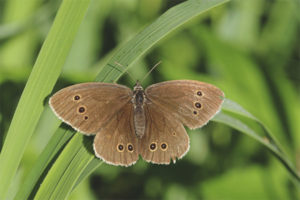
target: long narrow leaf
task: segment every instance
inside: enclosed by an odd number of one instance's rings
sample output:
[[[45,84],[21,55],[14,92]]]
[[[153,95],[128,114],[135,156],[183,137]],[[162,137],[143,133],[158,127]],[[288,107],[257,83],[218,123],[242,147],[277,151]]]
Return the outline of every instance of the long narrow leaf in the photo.
[[[38,122],[40,116],[44,108],[44,99],[51,91],[60,73],[70,49],[74,38],[84,16],[89,4],[89,0],[79,0],[75,3],[71,0],[63,1],[52,27],[41,50],[37,60],[34,66],[19,102],[4,143],[0,158],[0,175],[1,179],[0,190],[0,199],[5,199],[8,189],[16,171],[26,147]]]
[[[141,32],[118,50],[115,53],[105,66],[102,69],[96,79],[97,81],[110,82],[118,79],[124,69],[120,68],[115,62],[121,63],[122,65],[127,66],[131,65],[134,61],[140,57],[160,40],[175,29],[194,17],[212,8],[228,1],[229,0],[209,0],[197,1],[191,0],[174,7],[169,10]],[[62,199],[66,198],[74,187],[78,182],[79,178],[82,180],[102,162],[94,162],[95,157],[94,157],[93,153],[86,150],[87,147],[82,145],[82,135],[76,134],[65,148],[61,155],[50,170],[47,176],[41,186],[36,196],[36,199],[48,199],[57,198]],[[52,194],[52,196],[48,195],[49,190]],[[59,160],[65,159],[65,163]],[[63,185],[63,192],[61,188]],[[74,153],[75,151],[79,153]]]
[[[96,79],[97,81],[104,82],[111,82],[117,79],[121,76],[121,72],[125,70],[115,63],[118,62],[124,66],[128,67],[144,54],[148,50],[168,34],[174,30],[188,21],[202,13],[222,4],[227,2],[230,0],[205,0],[199,1],[195,0],[191,0],[180,4],[180,5],[173,7],[166,12],[150,25],[138,34],[127,43],[115,52],[115,53],[105,66],[102,69]]]
[[[279,160],[286,168],[290,173],[292,177],[294,177],[296,181],[300,184],[300,176],[298,172],[296,171],[295,167],[289,159],[283,152],[279,144],[268,130],[260,121],[236,103],[230,100],[226,99],[222,108],[223,109],[232,113],[235,113],[247,118],[248,118],[259,124],[263,128],[266,135],[265,137],[261,136],[248,126],[248,125],[237,118],[231,116],[223,112],[218,113],[213,119],[213,121],[214,121],[225,124],[240,131],[253,138],[260,143],[269,149]]]
[[[72,188],[75,184],[80,175],[88,164],[90,162],[93,160],[92,144],[90,140],[86,139],[86,137],[82,135],[77,134],[68,144],[66,148],[68,151],[64,150],[56,161],[42,184],[35,197],[35,199],[63,199],[71,193],[70,187]],[[83,143],[84,141],[85,145],[77,145]],[[78,157],[82,159],[74,159]]]
[[[44,150],[39,157],[37,161],[26,178],[15,198],[18,199],[28,199],[29,196],[34,190],[35,185],[37,187],[39,183],[39,181],[38,181],[41,177],[46,168],[49,163],[61,149],[62,147],[73,135],[71,131],[67,130],[64,128],[60,127],[54,134]]]

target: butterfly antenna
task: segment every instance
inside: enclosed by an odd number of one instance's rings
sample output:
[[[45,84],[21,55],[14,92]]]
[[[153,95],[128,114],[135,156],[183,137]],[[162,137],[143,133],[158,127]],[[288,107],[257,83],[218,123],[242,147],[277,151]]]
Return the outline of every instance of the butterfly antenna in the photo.
[[[161,64],[162,61],[160,61],[154,65],[151,69],[144,77],[141,82],[142,83],[145,79],[146,77],[147,79],[147,75],[148,77],[150,73],[160,64]]]
[[[122,72],[125,73],[127,73],[129,75],[130,79],[134,84],[135,82],[135,81],[132,75],[129,73],[128,68],[127,68],[121,64],[115,61],[115,64],[123,68],[124,69],[126,69]]]

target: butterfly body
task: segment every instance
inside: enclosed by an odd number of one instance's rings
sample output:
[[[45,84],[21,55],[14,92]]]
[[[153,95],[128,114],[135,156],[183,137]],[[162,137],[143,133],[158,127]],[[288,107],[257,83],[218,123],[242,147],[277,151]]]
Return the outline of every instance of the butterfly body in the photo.
[[[138,138],[142,138],[144,134],[145,130],[146,123],[145,120],[144,103],[145,105],[145,94],[143,89],[141,85],[140,85],[138,81],[137,83],[134,87],[132,102],[134,110],[134,125],[135,133]]]
[[[96,155],[107,163],[114,165],[129,166],[135,163],[140,156],[145,160],[157,164],[169,164],[172,159],[174,163],[177,158],[181,158],[186,154],[189,149],[189,138],[184,127],[184,125],[192,129],[201,127],[209,121],[220,109],[224,95],[222,91],[216,87],[207,83],[189,80],[178,80],[174,81],[168,81],[151,85],[144,90],[138,81],[132,92],[128,87],[117,84],[103,83],[96,82],[77,84],[63,89],[54,94],[49,101],[50,106],[56,115],[65,122],[80,132],[87,135],[95,135],[93,147]]]

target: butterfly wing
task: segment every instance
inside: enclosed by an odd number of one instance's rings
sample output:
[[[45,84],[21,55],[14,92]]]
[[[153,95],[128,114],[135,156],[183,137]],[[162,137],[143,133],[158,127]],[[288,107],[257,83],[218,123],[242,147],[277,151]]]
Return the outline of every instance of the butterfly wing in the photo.
[[[134,131],[133,118],[133,107],[130,101],[120,110],[116,114],[96,135],[94,141],[94,149],[96,156],[108,163],[114,165],[129,166],[135,163],[138,159],[138,153],[137,138]]]
[[[59,91],[52,96],[49,101],[50,106],[56,115],[62,120],[66,123],[70,125],[75,129],[85,134],[94,134],[98,132],[121,108],[131,100],[132,95],[132,91],[128,88],[124,86],[116,84],[102,83],[90,82],[92,83],[85,83],[73,85],[63,89]]]
[[[189,138],[184,127],[181,122],[170,114],[165,112],[157,107],[156,105],[151,103],[147,103],[144,107],[145,108],[146,124],[145,134],[143,136],[139,141],[139,152],[143,158],[146,161],[158,164],[169,164],[171,159],[172,159],[175,164],[177,158],[182,158],[186,154],[189,149]]]
[[[210,84],[202,82],[197,81],[185,80],[177,80],[173,81],[168,81],[156,84],[150,85],[145,91],[146,96],[147,100],[154,104],[159,108],[156,109],[161,109],[181,122],[188,127],[192,129],[201,127],[209,121],[220,109],[224,96],[223,92],[218,88]]]

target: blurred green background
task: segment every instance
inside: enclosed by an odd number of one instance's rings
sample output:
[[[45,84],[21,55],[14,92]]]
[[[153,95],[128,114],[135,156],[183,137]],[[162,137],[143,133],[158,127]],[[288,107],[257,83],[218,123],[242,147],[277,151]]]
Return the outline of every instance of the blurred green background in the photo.
[[[215,84],[225,92],[227,98],[234,100],[262,121],[271,131],[279,141],[290,158],[300,171],[300,13],[300,3],[296,0],[233,0],[199,16],[173,32],[161,41],[143,58],[138,60],[128,71],[137,79],[141,79],[158,61],[163,61],[143,83],[144,87],[157,82],[176,79],[191,79],[205,81]],[[175,164],[160,166],[147,163],[140,159],[137,164],[130,168],[116,167],[103,164],[87,179],[82,182],[71,194],[70,199],[228,199],[300,199],[299,189],[286,170],[266,148],[252,139],[226,126],[213,122],[200,129],[188,132],[192,142],[189,153]],[[123,44],[152,22],[170,8],[182,2],[178,0],[93,0],[82,24],[54,91],[75,83],[93,81],[100,70],[99,66],[107,60],[117,47]],[[50,28],[61,1],[15,0],[1,0],[0,6],[0,148],[2,146],[18,101],[42,44]],[[23,159],[14,182],[15,187],[20,187],[21,183],[54,131],[50,127],[46,131],[44,125],[55,120],[55,115],[50,115],[46,118],[42,117]],[[125,74],[118,83],[132,87],[134,83]]]

